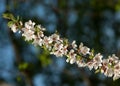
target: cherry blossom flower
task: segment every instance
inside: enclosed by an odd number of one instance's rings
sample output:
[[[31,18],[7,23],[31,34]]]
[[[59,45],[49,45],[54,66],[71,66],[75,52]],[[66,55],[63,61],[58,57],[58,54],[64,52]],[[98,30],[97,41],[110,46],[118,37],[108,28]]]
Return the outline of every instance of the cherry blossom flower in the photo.
[[[51,42],[52,44],[52,39],[49,37],[45,36],[43,40],[43,41],[46,46],[50,44]]]
[[[114,53],[112,56],[108,56],[108,61],[110,65],[112,65],[116,63],[118,63],[118,58],[117,55],[116,57]]]
[[[114,80],[116,80],[120,78],[120,74],[114,74],[113,79]]]
[[[108,69],[104,74],[109,77],[112,77],[114,73],[113,69],[112,68],[108,68]]]
[[[91,71],[94,67],[94,63],[92,59],[91,61],[89,61],[86,65]]]
[[[114,67],[114,73],[113,80],[115,80],[119,78],[120,78],[120,60]]]
[[[35,22],[33,22],[30,20],[27,22],[25,22],[25,28],[29,29],[34,30],[34,28]]]
[[[26,41],[27,41],[31,40],[35,38],[34,31],[28,30],[30,29],[22,28],[23,33],[22,36],[24,36]]]
[[[97,53],[93,59],[94,67],[94,69],[98,69],[98,67],[102,66],[102,60],[103,56],[99,53],[98,54]]]
[[[60,49],[58,50],[57,50],[53,52],[49,53],[52,54],[53,54],[58,57],[62,57],[64,55],[64,51]]]
[[[71,45],[72,45],[73,49],[77,49],[77,45],[75,40],[74,40]]]
[[[76,59],[76,55],[73,49],[71,50],[70,51],[68,55],[69,56],[66,61],[66,62],[70,62],[70,64],[71,64],[75,63]]]
[[[43,39],[39,37],[35,37],[35,38],[32,44],[34,44],[36,47],[37,45],[42,46],[43,44]]]
[[[64,55],[67,55],[68,51],[67,47],[68,49],[68,45],[64,45],[66,46],[63,46],[62,50],[64,51]]]
[[[60,36],[56,34],[53,34],[50,36],[53,41],[57,41],[60,40]]]
[[[11,30],[15,33],[18,31],[17,26],[14,24],[10,26]]]
[[[108,67],[109,69],[108,64],[109,64],[107,59],[103,59],[101,69],[101,73],[106,73],[104,72],[108,71]]]
[[[87,47],[82,45],[84,44],[82,42],[79,46],[78,52],[83,54],[84,55],[90,54],[90,51],[89,53],[90,49]]]
[[[57,41],[54,45],[53,49],[54,48],[56,50],[62,49],[63,48],[63,44],[61,42]]]
[[[83,59],[78,59],[80,60],[76,60],[78,61],[76,62],[79,68],[80,67],[85,67],[86,65],[86,64]]]

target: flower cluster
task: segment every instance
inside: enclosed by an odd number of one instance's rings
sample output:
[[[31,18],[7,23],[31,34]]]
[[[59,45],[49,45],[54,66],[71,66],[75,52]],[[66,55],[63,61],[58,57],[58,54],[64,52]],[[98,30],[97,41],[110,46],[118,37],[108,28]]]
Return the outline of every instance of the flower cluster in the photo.
[[[50,36],[45,36],[44,34],[45,28],[41,27],[41,25],[35,25],[35,22],[33,22],[30,20],[27,22],[25,22],[24,26],[21,21],[19,24],[23,27],[21,28],[20,29],[22,33],[22,36],[25,37],[25,40],[28,41],[32,40],[32,44],[36,46],[38,46],[45,47],[48,51],[49,49],[50,54],[52,54],[58,57],[66,56],[67,57],[66,62],[69,62],[71,64],[75,63],[79,66],[77,67],[87,67],[91,70],[93,69],[98,71],[102,73],[106,76],[109,77],[113,77],[113,80],[120,78],[120,61],[116,55],[115,57],[114,53],[112,56],[108,56],[108,58],[107,59],[103,59],[103,55],[99,54],[101,53],[96,54],[89,48],[83,45],[83,43],[80,43],[79,47],[76,43],[76,41],[74,41],[71,43],[68,42],[68,40],[61,38],[60,37],[57,33],[55,33]],[[17,32],[18,29],[16,24],[14,24],[10,26],[10,27],[13,32]]]

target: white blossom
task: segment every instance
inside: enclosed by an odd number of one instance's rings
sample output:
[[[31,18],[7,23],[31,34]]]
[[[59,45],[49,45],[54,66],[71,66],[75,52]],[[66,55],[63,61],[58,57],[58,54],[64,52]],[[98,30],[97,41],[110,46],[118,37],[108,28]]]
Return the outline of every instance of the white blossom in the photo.
[[[82,42],[79,46],[79,50],[78,48],[79,53],[82,53],[84,55],[90,54],[89,50],[90,52],[90,50],[91,49],[85,46],[84,47]]]
[[[64,51],[60,49],[58,50],[57,50],[53,52],[49,53],[52,54],[53,54],[58,57],[62,57],[64,55]]]
[[[96,69],[98,69],[99,66],[102,66],[101,62],[102,64],[102,60],[103,56],[99,53],[98,54],[97,53],[93,59],[94,67]]]
[[[63,48],[63,44],[61,42],[57,41],[54,45],[53,49],[54,48],[56,50],[62,49]]]
[[[112,68],[108,68],[104,74],[109,77],[112,77],[114,73],[113,69]]]
[[[92,70],[94,67],[94,63],[92,59],[91,61],[90,61],[86,64],[89,69]]]
[[[35,37],[35,38],[32,44],[34,44],[36,47],[37,45],[42,46],[43,44],[43,39],[39,37]]]
[[[27,41],[31,40],[35,38],[34,31],[24,28],[22,28],[23,33],[22,36],[24,36],[26,41]]]
[[[80,67],[85,67],[86,66],[86,62],[85,64],[84,60],[80,59],[81,60],[77,60],[77,62],[76,62],[79,68]]]
[[[115,74],[114,73],[113,80],[116,80],[120,78],[120,74],[118,75],[119,74]]]
[[[46,46],[52,43],[52,39],[49,37],[45,36],[43,40],[43,42]]]
[[[109,64],[107,59],[103,59],[102,61],[101,72],[102,73],[106,73],[104,72],[108,71],[108,67],[109,69],[108,64]]]
[[[120,60],[114,67],[114,73],[113,80],[115,80],[119,78],[120,78]]]
[[[68,48],[68,45],[64,45],[66,46],[63,46],[62,50],[64,51],[64,55],[67,55],[68,51],[67,46]]]
[[[34,30],[34,28],[35,22],[33,22],[30,20],[27,22],[25,22],[25,28],[29,29]]]
[[[51,46],[53,41],[52,40],[50,37],[44,36],[43,41],[43,45],[49,50],[53,49],[52,48],[52,46]]]
[[[112,56],[108,56],[108,60],[110,65],[118,63],[118,58],[117,55],[116,57],[114,53]]]
[[[18,27],[14,24],[10,26],[11,30],[15,33],[18,31],[17,28]]]
[[[74,40],[71,45],[72,45],[73,49],[76,49],[77,47],[76,41]]]
[[[70,64],[71,64],[75,63],[76,59],[76,55],[73,49],[71,50],[70,51],[68,55],[69,56],[66,61],[66,62],[70,62]]]
[[[61,42],[57,41],[53,46],[53,48],[51,54],[53,54],[59,57],[62,57],[64,53],[63,46],[63,44]]]
[[[57,41],[60,40],[60,36],[56,34],[54,34],[50,36],[53,41]]]

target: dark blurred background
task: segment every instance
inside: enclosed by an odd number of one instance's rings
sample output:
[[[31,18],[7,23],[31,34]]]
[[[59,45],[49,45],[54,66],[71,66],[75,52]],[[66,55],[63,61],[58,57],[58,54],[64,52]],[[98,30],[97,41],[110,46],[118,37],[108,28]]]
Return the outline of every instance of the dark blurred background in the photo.
[[[77,65],[71,65],[65,62],[66,57],[60,58],[54,56],[45,51],[39,47],[35,47],[32,45],[26,42],[22,39],[20,34],[14,34],[7,26],[7,20],[3,19],[2,16],[3,13],[8,12],[12,13],[16,16],[19,15],[24,22],[30,19],[34,21],[38,24],[40,24],[47,29],[46,34],[50,35],[56,31],[56,30],[60,33],[61,37],[68,38],[70,42],[76,40],[78,45],[82,41],[87,47],[94,48],[96,53],[100,52],[106,57],[114,52],[119,58],[120,54],[120,0],[0,0],[0,86],[120,86],[120,79],[113,81],[112,78],[108,78],[101,74],[96,74],[92,71],[88,70],[88,68],[78,68]]]

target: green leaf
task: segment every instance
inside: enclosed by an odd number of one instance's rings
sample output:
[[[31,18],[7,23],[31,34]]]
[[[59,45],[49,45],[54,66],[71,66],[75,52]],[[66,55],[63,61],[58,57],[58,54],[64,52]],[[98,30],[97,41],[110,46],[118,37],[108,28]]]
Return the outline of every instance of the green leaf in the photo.
[[[83,58],[79,55],[78,54],[76,58],[78,59],[76,60],[81,60]]]
[[[88,57],[91,59],[95,58],[94,57],[94,49],[91,50],[91,55]]]
[[[91,59],[95,58],[91,55],[88,57]]]
[[[29,39],[28,43],[31,44],[33,43],[34,39],[30,40]]]
[[[8,23],[8,27],[10,27],[15,23],[13,21],[9,21]]]
[[[98,68],[95,72],[95,73],[99,73],[100,71]]]
[[[63,39],[64,45],[68,44],[68,39],[65,38]]]
[[[1,16],[3,16],[3,18],[8,19],[14,21],[16,21],[16,18],[12,15],[14,14],[9,13],[5,13]]]

